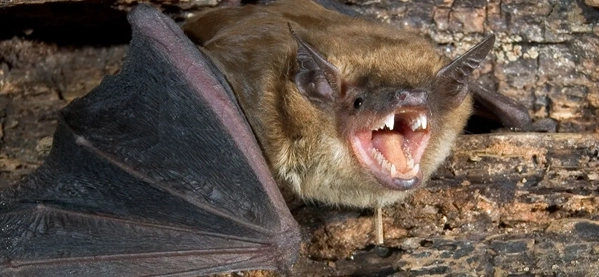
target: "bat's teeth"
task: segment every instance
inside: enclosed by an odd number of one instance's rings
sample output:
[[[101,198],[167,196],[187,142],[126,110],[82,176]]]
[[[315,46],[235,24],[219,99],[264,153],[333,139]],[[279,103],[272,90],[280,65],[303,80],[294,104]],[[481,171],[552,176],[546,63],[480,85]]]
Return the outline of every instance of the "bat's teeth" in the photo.
[[[384,130],[385,128],[389,130],[393,130],[394,128],[395,118],[395,114],[391,114],[387,116],[386,116],[383,122],[381,122],[381,125],[377,127],[374,128],[373,131]]]
[[[410,128],[414,131],[421,129],[426,129],[428,124],[426,115],[424,113],[419,115],[415,118],[413,118],[410,124]]]
[[[418,164],[417,164],[411,169],[410,174],[417,174],[419,170],[420,165]]]
[[[373,147],[368,150],[372,155],[373,159],[378,163],[382,170],[388,172],[391,176],[395,176],[398,172],[396,165],[387,160],[383,154],[376,148]],[[415,162],[410,152],[406,150],[404,150],[406,161],[406,165],[405,167],[408,172],[403,174],[410,174],[414,175],[418,173],[419,169],[419,164],[415,163]]]
[[[383,169],[389,172],[396,172],[395,166],[385,158],[383,154],[375,148],[371,148],[371,151],[372,155],[374,158],[379,164]]]
[[[389,130],[393,130],[394,126],[395,118],[395,114],[390,114],[390,115],[386,117],[385,121],[385,125]]]

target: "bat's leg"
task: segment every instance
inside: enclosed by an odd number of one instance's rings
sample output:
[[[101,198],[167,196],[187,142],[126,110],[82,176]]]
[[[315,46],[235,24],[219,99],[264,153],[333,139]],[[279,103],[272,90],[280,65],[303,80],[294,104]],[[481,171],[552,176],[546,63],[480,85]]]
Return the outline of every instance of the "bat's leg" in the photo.
[[[384,246],[384,228],[382,218],[382,207],[375,207],[375,216],[374,220],[375,230],[375,244],[374,251],[379,257],[384,258],[391,256],[392,251],[388,248]]]
[[[375,245],[381,246],[384,242],[384,234],[382,218],[382,209],[381,207],[377,207],[376,209],[375,207],[375,218],[374,222],[375,226]]]

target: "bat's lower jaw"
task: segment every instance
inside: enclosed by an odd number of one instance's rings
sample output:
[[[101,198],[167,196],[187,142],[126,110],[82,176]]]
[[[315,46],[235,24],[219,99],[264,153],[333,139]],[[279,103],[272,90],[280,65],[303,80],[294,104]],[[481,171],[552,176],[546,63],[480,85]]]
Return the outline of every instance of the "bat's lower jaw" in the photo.
[[[382,186],[388,189],[400,191],[414,189],[418,187],[422,184],[423,176],[422,172],[419,170],[416,171],[412,177],[393,177],[388,175],[383,172],[378,172],[371,169],[371,173]]]
[[[354,133],[349,140],[355,156],[363,167],[384,187],[388,189],[401,191],[415,188],[423,183],[423,175],[420,165],[420,161],[430,138],[430,131],[426,126],[418,128],[410,127],[398,120],[391,128],[382,128],[374,130],[363,130]]]
[[[386,187],[391,189],[398,190],[406,190],[413,189],[417,187],[421,184],[422,184],[422,172],[419,171],[415,176],[409,179],[395,178],[391,178],[392,185],[387,184],[386,180],[379,178],[377,178],[378,181]]]

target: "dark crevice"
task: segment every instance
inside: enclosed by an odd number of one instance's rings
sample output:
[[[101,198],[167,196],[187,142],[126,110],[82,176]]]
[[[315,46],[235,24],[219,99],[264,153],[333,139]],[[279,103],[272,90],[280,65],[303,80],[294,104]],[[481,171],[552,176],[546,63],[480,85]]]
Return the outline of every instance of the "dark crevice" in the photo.
[[[569,214],[568,217],[577,218],[583,218],[591,216],[591,215],[592,214],[587,211],[582,210],[578,211],[574,211]]]
[[[10,39],[14,37],[45,42],[54,43],[60,46],[106,46],[122,44],[127,44],[131,39],[130,27],[126,19],[126,12],[111,8],[111,2],[101,2],[87,1],[74,3],[51,3],[35,5],[21,5],[8,8],[0,9],[0,30],[0,40]]]
[[[444,230],[453,230],[453,226],[452,228],[451,225],[447,223],[445,223],[443,229]]]
[[[481,116],[476,115],[472,115],[469,119],[466,127],[464,131],[465,134],[481,134],[490,133],[496,130],[503,128],[503,127],[498,121]]]
[[[565,41],[558,42],[546,41],[533,41],[535,42],[529,41],[531,42],[526,41],[522,41],[517,43],[517,45],[519,45],[523,47],[523,48],[532,47],[538,47],[539,45],[548,46],[570,45],[571,45],[571,41],[567,41],[569,40]]]
[[[433,245],[433,241],[429,240],[422,240],[421,242],[420,240],[420,245],[423,247],[431,247]]]
[[[557,205],[551,205],[546,208],[545,207],[545,211],[546,211],[551,214],[556,212],[560,210],[560,207]]]
[[[378,272],[370,272],[365,274],[361,273],[349,275],[352,277],[385,277],[390,276],[397,272],[391,267],[389,268],[380,269]]]

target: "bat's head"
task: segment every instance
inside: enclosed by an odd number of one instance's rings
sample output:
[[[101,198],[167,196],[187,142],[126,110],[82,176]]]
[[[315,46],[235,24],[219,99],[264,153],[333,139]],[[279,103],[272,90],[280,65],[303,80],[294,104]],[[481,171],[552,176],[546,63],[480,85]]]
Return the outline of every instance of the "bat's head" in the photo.
[[[355,161],[354,166],[361,168],[351,177],[362,186],[372,186],[391,193],[411,189],[423,184],[430,175],[447,156],[455,138],[462,130],[471,111],[471,103],[467,86],[469,76],[486,56],[493,46],[494,36],[489,36],[462,56],[445,66],[442,60],[428,44],[424,50],[411,50],[412,54],[422,52],[422,57],[385,56],[389,59],[372,63],[366,57],[362,63],[356,61],[350,66],[339,58],[328,60],[314,48],[304,41],[291,30],[298,43],[297,61],[299,66],[294,79],[299,91],[322,110],[335,111],[335,123],[340,138],[344,140]],[[393,51],[393,46],[378,51]]]

